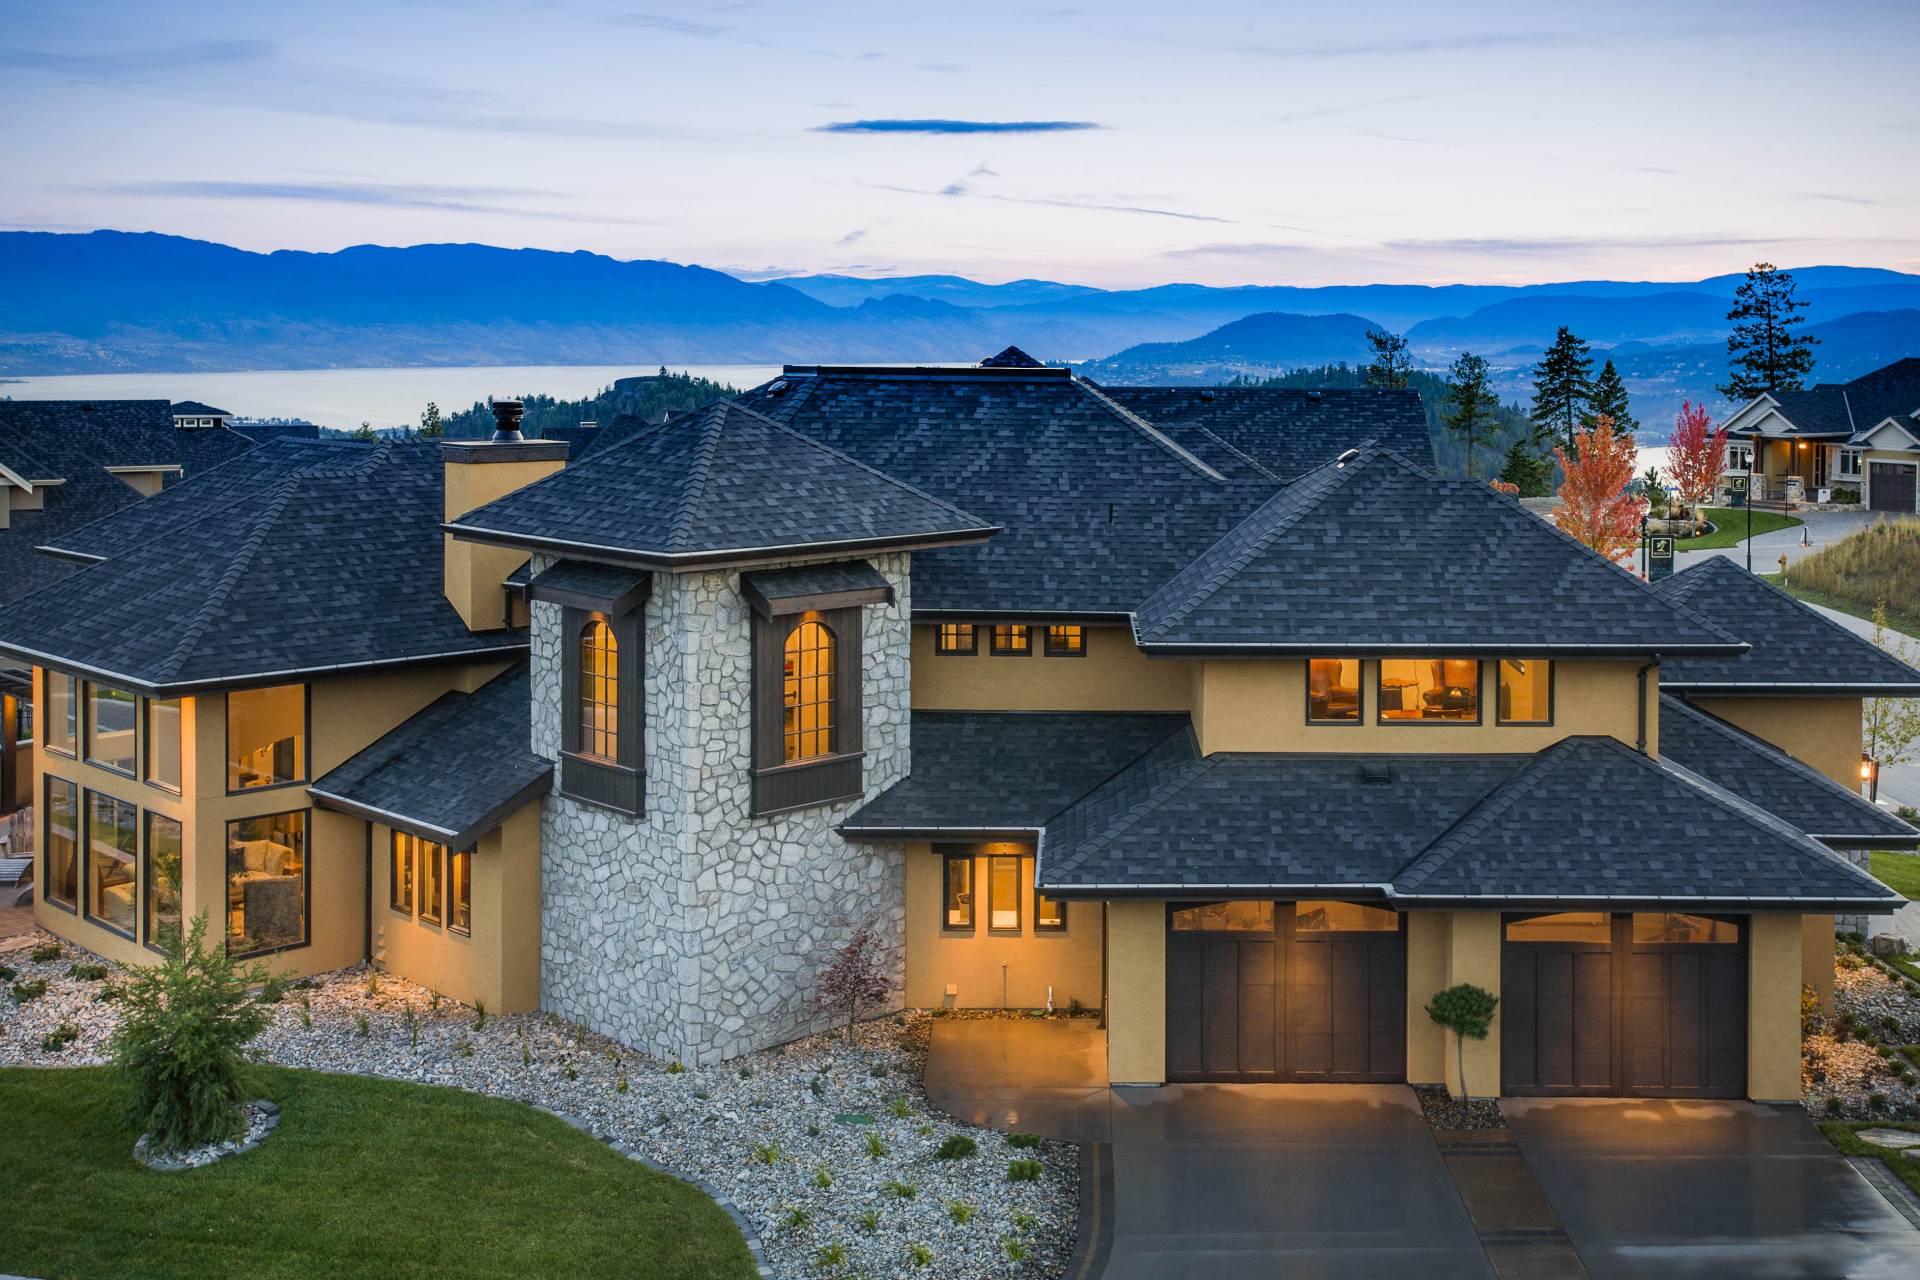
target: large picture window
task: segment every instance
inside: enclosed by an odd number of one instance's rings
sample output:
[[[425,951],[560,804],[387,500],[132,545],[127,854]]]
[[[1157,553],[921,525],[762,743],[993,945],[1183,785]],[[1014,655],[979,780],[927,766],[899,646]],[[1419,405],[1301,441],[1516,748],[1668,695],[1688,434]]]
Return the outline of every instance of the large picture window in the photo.
[[[145,850],[144,938],[148,946],[156,946],[165,938],[179,933],[182,922],[183,846],[181,822],[161,814],[146,812]]]
[[[975,925],[974,914],[974,860],[971,855],[949,854],[943,856],[942,879],[942,929],[972,931]]]
[[[178,794],[181,789],[181,702],[177,700],[148,699],[145,703],[145,745],[146,761],[145,774],[147,782]]]
[[[95,922],[131,938],[135,934],[136,910],[138,834],[136,806],[102,792],[87,792],[86,845],[86,915]]]
[[[784,760],[789,763],[830,756],[835,752],[835,712],[836,636],[825,624],[809,620],[794,628],[785,639],[783,664]]]
[[[619,675],[619,645],[611,627],[604,619],[595,616],[586,622],[579,634],[579,676],[578,697],[580,753],[614,762],[619,759],[619,707],[621,695]]]
[[[230,954],[245,954],[283,949],[307,943],[308,862],[307,857],[307,811],[300,810],[233,821],[227,824],[227,911],[226,944]]]
[[[1453,658],[1384,659],[1379,662],[1378,719],[1381,723],[1403,723],[1476,724],[1480,719],[1480,664],[1477,659]]]
[[[226,699],[226,741],[229,793],[306,781],[307,764],[306,734],[307,688],[304,684],[229,692]]]
[[[71,911],[76,908],[79,890],[78,855],[80,832],[79,791],[75,783],[49,775],[45,779],[45,824],[42,893],[46,900]]]
[[[1307,719],[1311,723],[1358,723],[1360,719],[1360,663],[1359,659],[1311,658],[1308,663]]]
[[[78,683],[75,677],[48,670],[45,674],[45,696],[47,704],[44,717],[46,745],[49,749],[71,757],[77,754],[78,714]]]
[[[89,762],[132,777],[135,771],[137,704],[134,694],[90,681],[87,685],[88,705],[86,721],[86,757]]]
[[[1499,662],[1498,723],[1511,725],[1550,724],[1553,718],[1551,662],[1538,659],[1504,659]]]

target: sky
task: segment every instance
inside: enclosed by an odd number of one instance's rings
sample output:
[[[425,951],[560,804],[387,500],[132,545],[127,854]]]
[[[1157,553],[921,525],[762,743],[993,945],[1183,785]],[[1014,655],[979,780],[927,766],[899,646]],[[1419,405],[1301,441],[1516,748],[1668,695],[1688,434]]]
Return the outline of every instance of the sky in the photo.
[[[0,229],[155,230],[262,250],[460,241],[697,263],[745,275],[954,273],[994,282],[1031,276],[1091,285],[1521,282],[1591,278],[1692,279],[1765,260],[1920,269],[1920,108],[1910,90],[1920,3],[1606,3],[1087,3],[602,3],[399,0],[298,3],[0,1]]]

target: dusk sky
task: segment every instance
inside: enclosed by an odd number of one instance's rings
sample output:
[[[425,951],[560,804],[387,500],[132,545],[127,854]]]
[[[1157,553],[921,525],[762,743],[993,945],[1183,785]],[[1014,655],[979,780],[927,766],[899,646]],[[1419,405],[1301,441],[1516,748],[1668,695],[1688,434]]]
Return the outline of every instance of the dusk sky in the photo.
[[[1699,277],[1765,260],[1920,269],[1920,111],[1910,90],[1920,5],[1905,3],[1363,4],[1154,3],[1086,4],[747,3],[643,8],[617,3],[0,3],[0,161],[8,175],[0,226],[38,230],[152,229],[263,250],[470,240],[693,262],[747,274],[956,272],[991,281],[1033,276],[1097,285],[1485,281]]]

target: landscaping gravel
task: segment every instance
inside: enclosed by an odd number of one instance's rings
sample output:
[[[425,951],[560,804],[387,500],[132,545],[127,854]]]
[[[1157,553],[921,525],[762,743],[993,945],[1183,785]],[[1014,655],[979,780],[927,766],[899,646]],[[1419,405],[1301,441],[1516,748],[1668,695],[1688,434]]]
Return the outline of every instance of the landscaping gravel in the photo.
[[[1434,1085],[1414,1085],[1413,1089],[1419,1101],[1423,1115],[1433,1129],[1443,1131],[1489,1131],[1506,1129],[1507,1124],[1496,1100],[1487,1099],[1455,1099],[1446,1087]]]
[[[1805,1106],[1817,1119],[1920,1118],[1920,1071],[1902,1051],[1902,1046],[1920,1043],[1920,996],[1913,995],[1905,979],[1893,976],[1851,952],[1842,952],[1835,966],[1836,1016],[1821,1021],[1803,1037],[1802,1083]]]
[[[930,1017],[911,1011],[858,1026],[850,1041],[836,1031],[711,1067],[679,1069],[548,1015],[485,1016],[406,981],[359,968],[328,975],[288,991],[253,1048],[261,1060],[288,1067],[356,1073],[455,1087],[531,1103],[569,1116],[603,1139],[623,1144],[668,1170],[700,1178],[731,1200],[759,1234],[776,1275],[948,1276],[1060,1276],[1072,1252],[1076,1232],[1078,1155],[1073,1144],[1015,1138],[961,1124],[931,1107],[920,1088]],[[73,977],[70,966],[97,960],[68,944],[59,960],[34,963],[20,950],[0,959],[20,972],[11,982],[47,981],[45,994],[22,1003],[0,999],[0,1065],[98,1063],[114,1023],[113,1004],[95,997],[112,982]],[[42,1049],[41,1039],[64,1024],[76,1035],[57,1051]],[[1032,1161],[1033,1182],[1009,1180],[1017,1161]],[[944,1160],[937,1153],[949,1142],[968,1153]]]
[[[244,1104],[246,1123],[244,1130],[236,1138],[157,1153],[150,1145],[150,1135],[143,1135],[134,1146],[134,1157],[149,1168],[159,1171],[177,1171],[203,1167],[224,1158],[255,1149],[277,1125],[280,1112],[276,1104],[264,1098]]]

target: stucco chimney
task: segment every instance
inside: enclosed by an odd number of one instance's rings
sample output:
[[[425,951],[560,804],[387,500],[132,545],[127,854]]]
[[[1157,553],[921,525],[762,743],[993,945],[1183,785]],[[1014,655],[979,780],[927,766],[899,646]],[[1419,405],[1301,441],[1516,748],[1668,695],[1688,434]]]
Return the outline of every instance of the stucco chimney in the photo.
[[[524,407],[519,400],[495,400],[492,404],[497,430],[488,441],[444,441],[441,446],[444,476],[444,520],[449,521],[563,469],[569,453],[566,441],[525,439],[520,430]],[[524,551],[457,541],[443,532],[444,592],[472,632],[491,631],[514,625],[505,580],[529,558]]]

